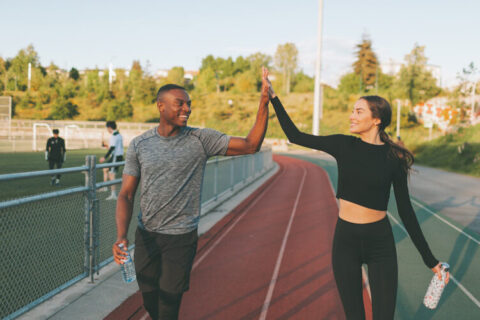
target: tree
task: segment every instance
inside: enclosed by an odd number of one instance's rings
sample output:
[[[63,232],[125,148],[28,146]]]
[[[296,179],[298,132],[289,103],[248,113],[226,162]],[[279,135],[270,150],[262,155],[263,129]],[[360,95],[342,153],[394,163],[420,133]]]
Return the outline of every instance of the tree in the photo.
[[[51,111],[49,117],[51,119],[57,120],[70,119],[79,114],[78,111],[78,106],[70,101],[71,100],[61,99],[57,100],[57,102],[52,106]]]
[[[367,35],[363,35],[362,42],[356,46],[357,49],[356,54],[357,60],[353,63],[354,73],[360,77],[361,84],[360,85],[362,89],[370,90],[374,86],[378,72],[378,61],[375,53],[372,48],[372,43]]]
[[[211,68],[207,68],[200,71],[198,76],[197,77],[195,82],[195,86],[199,91],[207,93],[215,91],[216,86],[216,82],[215,73]]]
[[[286,94],[290,94],[291,77],[297,67],[298,51],[294,43],[286,43],[283,45],[278,45],[275,55],[275,62],[276,66],[280,69],[283,75],[283,79],[285,84],[285,90]]]
[[[168,71],[167,80],[168,83],[176,84],[182,86],[184,86],[185,82],[184,75],[184,68],[182,67],[173,67]]]
[[[338,87],[338,91],[343,94],[347,96],[351,94],[357,94],[361,93],[362,89],[361,84],[361,79],[359,75],[354,72],[351,72],[344,75],[340,78],[340,81]]]
[[[69,78],[75,80],[75,81],[79,79],[80,75],[78,70],[75,68],[73,66],[69,72]]]
[[[9,64],[9,72],[16,80],[17,88],[24,92],[27,89],[28,73],[28,64],[31,63],[32,70],[33,69],[39,66],[39,57],[32,44],[21,50],[18,53],[14,58],[10,60]]]
[[[313,92],[314,90],[314,78],[309,76],[305,74],[301,71],[296,74],[295,75],[293,83],[293,91],[296,92]]]
[[[411,52],[405,56],[405,60],[406,64],[402,65],[399,74],[398,86],[403,97],[408,98],[412,107],[421,101],[425,101],[439,94],[442,90],[436,85],[437,80],[433,76],[431,72],[427,68],[427,59],[425,55],[425,47],[415,44],[415,45]]]

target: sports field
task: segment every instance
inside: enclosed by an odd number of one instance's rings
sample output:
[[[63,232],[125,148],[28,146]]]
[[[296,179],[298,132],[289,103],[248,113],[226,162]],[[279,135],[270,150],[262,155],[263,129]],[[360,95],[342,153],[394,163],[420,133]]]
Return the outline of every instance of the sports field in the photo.
[[[0,201],[17,198],[40,193],[52,192],[57,190],[71,187],[84,186],[85,182],[84,174],[79,172],[61,175],[61,185],[53,187],[50,184],[50,177],[48,176],[0,182]],[[0,174],[4,174],[33,171],[48,170],[48,162],[46,161],[44,152],[22,152],[18,153],[0,153]],[[88,155],[97,155],[97,160],[105,154],[107,150],[101,149],[84,149],[82,150],[75,150],[67,151],[67,158],[63,165],[63,168],[80,166],[85,165],[85,157]],[[97,181],[103,181],[103,173],[98,169]]]

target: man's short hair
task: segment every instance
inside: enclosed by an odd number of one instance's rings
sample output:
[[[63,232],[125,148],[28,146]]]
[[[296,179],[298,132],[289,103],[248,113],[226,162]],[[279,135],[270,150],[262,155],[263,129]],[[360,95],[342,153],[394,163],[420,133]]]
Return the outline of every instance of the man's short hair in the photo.
[[[112,128],[114,130],[118,129],[117,128],[116,122],[114,121],[107,121],[106,123],[106,127],[108,128]]]
[[[163,94],[163,93],[167,92],[171,90],[178,89],[186,91],[187,90],[183,87],[175,84],[167,84],[163,86],[158,90],[157,95],[156,101],[158,102],[161,98]]]
[[[58,129],[54,129],[52,130],[53,134],[59,134],[59,130]]]

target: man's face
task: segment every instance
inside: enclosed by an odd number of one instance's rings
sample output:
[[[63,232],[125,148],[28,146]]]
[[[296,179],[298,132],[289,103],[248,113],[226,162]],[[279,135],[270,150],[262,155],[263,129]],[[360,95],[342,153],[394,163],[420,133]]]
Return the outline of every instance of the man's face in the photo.
[[[157,103],[157,107],[160,113],[161,119],[174,126],[182,127],[187,125],[187,122],[191,112],[191,101],[189,96],[184,90],[178,89],[174,89],[168,91],[163,94],[161,98]]]
[[[57,133],[55,133],[53,134],[54,138],[58,138],[59,134]]]
[[[110,127],[107,127],[107,129],[108,133],[112,134],[114,130]]]

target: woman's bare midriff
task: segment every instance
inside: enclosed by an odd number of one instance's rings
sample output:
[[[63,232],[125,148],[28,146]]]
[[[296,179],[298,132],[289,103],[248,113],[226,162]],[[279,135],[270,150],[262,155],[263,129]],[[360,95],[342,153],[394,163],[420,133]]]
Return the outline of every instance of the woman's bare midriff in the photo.
[[[370,223],[378,221],[382,219],[386,216],[386,211],[381,211],[368,208],[343,199],[339,199],[339,217],[344,220],[353,223],[361,224]]]

